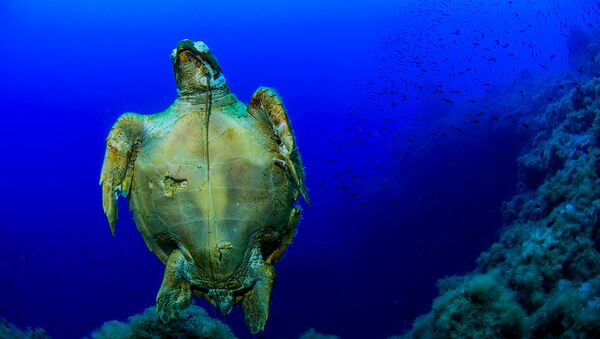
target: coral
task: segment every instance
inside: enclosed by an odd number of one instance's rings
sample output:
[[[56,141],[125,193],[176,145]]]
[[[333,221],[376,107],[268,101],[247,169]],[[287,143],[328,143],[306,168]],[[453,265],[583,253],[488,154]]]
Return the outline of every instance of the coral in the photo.
[[[461,337],[531,338],[536,337],[559,338],[600,337],[600,100],[600,78],[594,78],[582,85],[575,83],[571,90],[558,100],[537,111],[540,116],[539,130],[518,160],[519,180],[519,193],[503,206],[505,227],[499,241],[479,257],[476,270],[468,276],[445,278],[438,285],[440,296],[434,300],[431,312],[418,318],[405,336],[414,338]]]
[[[38,328],[27,328],[24,332],[0,316],[0,338],[22,339],[43,339],[50,338],[49,334],[45,330]]]
[[[164,324],[158,317],[155,307],[151,307],[147,309],[142,313],[128,318],[127,322],[111,321],[105,323],[98,329],[91,334],[91,338],[96,339],[141,338],[231,338],[235,338],[230,328],[226,325],[216,320],[209,317],[205,310],[197,306],[193,305],[181,312],[179,318],[171,320],[168,324]]]

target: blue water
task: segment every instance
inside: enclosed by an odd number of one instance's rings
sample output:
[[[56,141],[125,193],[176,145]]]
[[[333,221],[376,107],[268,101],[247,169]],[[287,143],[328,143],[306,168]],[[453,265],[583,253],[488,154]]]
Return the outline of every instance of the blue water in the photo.
[[[166,108],[177,96],[169,53],[182,38],[205,41],[219,60],[232,91],[246,103],[259,85],[277,88],[287,106],[306,169],[312,207],[306,207],[294,242],[279,265],[265,337],[296,337],[311,327],[346,338],[378,338],[403,333],[417,316],[430,310],[439,277],[471,271],[478,255],[496,241],[502,226],[501,204],[516,193],[516,157],[532,133],[519,120],[526,113],[505,108],[530,105],[536,94],[534,84],[569,73],[584,76],[577,60],[587,33],[597,31],[600,3],[591,0],[537,1],[313,1],[286,3],[265,0],[209,2],[176,0],[163,5],[139,1],[1,1],[0,5],[0,101],[2,114],[0,196],[0,315],[20,327],[40,326],[55,338],[80,338],[110,319],[123,320],[154,304],[164,267],[144,244],[133,223],[125,201],[121,201],[117,235],[113,239],[102,211],[99,177],[108,130],[122,112],[156,113]],[[239,308],[224,320],[239,337],[250,337]],[[214,316],[214,310],[204,301],[198,302]]]

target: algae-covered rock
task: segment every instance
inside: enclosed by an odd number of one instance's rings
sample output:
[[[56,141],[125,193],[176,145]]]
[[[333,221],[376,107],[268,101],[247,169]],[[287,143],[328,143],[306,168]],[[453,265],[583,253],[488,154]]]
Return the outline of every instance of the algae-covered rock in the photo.
[[[476,271],[463,277],[453,277],[439,282],[440,296],[434,300],[431,312],[418,318],[405,337],[418,338],[526,338],[550,337],[587,338],[600,337],[600,85],[600,78],[593,78],[585,84],[575,83],[571,91],[539,111],[542,115],[538,133],[518,160],[520,193],[504,205],[505,227],[499,241],[479,257]]]
[[[51,338],[49,334],[44,330],[40,328],[29,328],[29,327],[25,330],[20,330],[14,325],[9,322],[4,318],[0,317],[0,338],[23,339],[47,339]]]
[[[514,293],[498,282],[495,274],[480,274],[466,277],[461,281],[452,280],[448,286],[440,287],[449,289],[434,301],[431,313],[416,319],[412,335],[417,338],[490,338],[509,337],[520,338],[525,332],[525,313],[514,297]]]
[[[331,335],[319,333],[315,329],[311,328],[300,336],[299,339],[339,339],[339,337],[335,335]]]
[[[214,338],[224,339],[236,338],[229,327],[221,322],[208,316],[205,310],[200,307],[193,305],[181,312],[179,317],[171,320],[168,324],[163,323],[157,314],[155,307],[150,307],[140,314],[129,317],[126,322],[114,321],[110,321],[105,323],[98,329],[91,334],[91,338],[96,339],[115,339],[138,338]]]

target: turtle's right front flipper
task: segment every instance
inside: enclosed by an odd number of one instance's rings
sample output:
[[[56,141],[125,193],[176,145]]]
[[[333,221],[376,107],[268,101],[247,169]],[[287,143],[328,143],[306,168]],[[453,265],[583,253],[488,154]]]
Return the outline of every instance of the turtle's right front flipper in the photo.
[[[127,196],[130,190],[135,160],[144,136],[143,117],[132,113],[128,113],[121,116],[112,128],[106,141],[107,146],[101,174],[100,183],[102,187],[104,213],[107,217],[110,225],[111,232],[114,236],[117,217],[117,203],[118,195]]]

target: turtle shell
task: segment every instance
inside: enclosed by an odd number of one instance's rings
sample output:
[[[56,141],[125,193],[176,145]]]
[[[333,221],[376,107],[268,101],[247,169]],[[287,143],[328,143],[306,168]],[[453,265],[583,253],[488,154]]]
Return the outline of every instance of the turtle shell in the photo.
[[[233,274],[243,261],[246,249],[253,234],[265,227],[280,229],[287,226],[291,210],[294,206],[296,189],[285,169],[274,162],[277,148],[272,129],[246,113],[246,106],[235,99],[232,103],[211,107],[210,115],[205,114],[203,105],[177,107],[173,106],[163,114],[151,116],[147,122],[147,134],[136,158],[130,198],[130,207],[137,226],[149,248],[165,263],[171,250],[178,247],[190,255],[199,270],[205,272],[208,280],[223,281]]]

